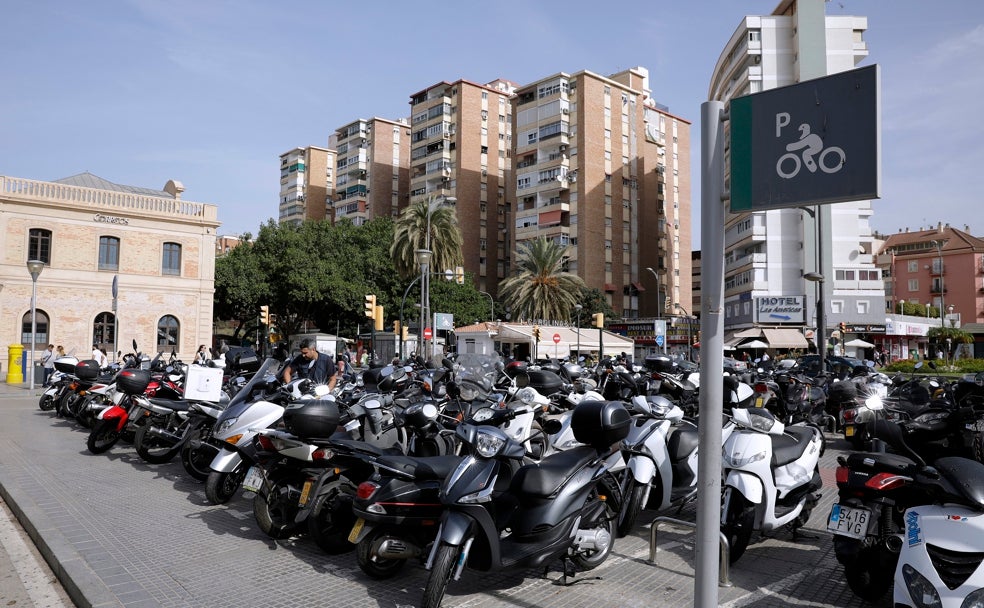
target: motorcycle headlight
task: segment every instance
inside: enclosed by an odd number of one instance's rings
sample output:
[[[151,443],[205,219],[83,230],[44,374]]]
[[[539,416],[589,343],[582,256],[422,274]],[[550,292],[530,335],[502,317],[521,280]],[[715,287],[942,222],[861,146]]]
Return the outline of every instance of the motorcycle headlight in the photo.
[[[924,576],[909,564],[904,564],[902,570],[903,576],[909,596],[917,608],[942,608],[942,604],[941,599],[934,585]]]
[[[878,395],[871,395],[865,399],[864,404],[870,409],[881,409],[883,405],[882,398]]]
[[[763,460],[767,457],[767,452],[763,451],[748,456],[744,456],[740,453],[731,454],[726,452],[723,456],[723,460],[725,465],[731,468],[739,468],[744,467],[758,461]]]
[[[499,435],[488,432],[479,431],[477,435],[475,447],[477,453],[484,458],[490,458],[495,456],[502,450],[506,443],[506,439]]]
[[[978,589],[966,595],[967,596],[961,604],[961,608],[984,608],[984,589]]]
[[[227,430],[234,426],[238,419],[239,418],[231,418],[220,423],[216,433],[222,433]]]
[[[529,387],[525,387],[517,392],[516,396],[518,400],[527,405],[531,404],[535,400],[536,394],[535,390]]]

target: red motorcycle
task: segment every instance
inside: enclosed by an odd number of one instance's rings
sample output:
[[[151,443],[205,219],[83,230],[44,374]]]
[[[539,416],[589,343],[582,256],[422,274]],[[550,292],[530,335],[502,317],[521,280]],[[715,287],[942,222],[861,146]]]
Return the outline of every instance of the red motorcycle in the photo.
[[[116,378],[117,392],[113,400],[113,405],[103,410],[98,414],[87,442],[88,450],[94,454],[104,453],[113,447],[121,437],[128,436],[131,442],[137,427],[145,416],[149,415],[149,402],[144,394],[151,380],[150,370],[136,369],[123,369]]]

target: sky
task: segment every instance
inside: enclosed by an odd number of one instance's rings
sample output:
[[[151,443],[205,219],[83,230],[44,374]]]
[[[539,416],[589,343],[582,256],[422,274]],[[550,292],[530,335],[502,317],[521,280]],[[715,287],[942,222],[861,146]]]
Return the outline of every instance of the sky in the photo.
[[[555,73],[588,70],[606,76],[637,65],[649,68],[653,97],[675,115],[691,122],[694,248],[700,245],[700,106],[707,98],[709,78],[721,51],[745,15],[771,14],[779,0],[624,1],[608,4],[594,0],[376,1],[350,3],[304,0],[287,3],[256,0],[39,0],[8,4],[3,11],[4,32],[0,39],[0,175],[49,181],[88,171],[115,183],[159,189],[172,178],[185,184],[184,199],[217,205],[222,234],[252,233],[278,213],[279,155],[297,146],[325,146],[334,129],[360,118],[408,116],[410,95],[441,81],[464,79],[482,84],[502,77],[522,85]],[[977,218],[984,197],[984,148],[979,107],[984,96],[984,1],[960,0],[935,3],[912,0],[831,0],[826,13],[866,16],[869,57],[859,65],[881,65],[882,197],[873,203],[872,229],[884,233],[934,226],[940,221],[984,237],[984,222]]]

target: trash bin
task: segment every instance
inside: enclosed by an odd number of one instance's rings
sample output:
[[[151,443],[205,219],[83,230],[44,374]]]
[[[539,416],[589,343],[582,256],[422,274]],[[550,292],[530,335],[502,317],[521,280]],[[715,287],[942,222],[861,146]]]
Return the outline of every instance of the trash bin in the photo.
[[[43,384],[44,378],[44,368],[43,364],[39,362],[35,362],[33,367],[34,373],[34,382],[35,386]]]

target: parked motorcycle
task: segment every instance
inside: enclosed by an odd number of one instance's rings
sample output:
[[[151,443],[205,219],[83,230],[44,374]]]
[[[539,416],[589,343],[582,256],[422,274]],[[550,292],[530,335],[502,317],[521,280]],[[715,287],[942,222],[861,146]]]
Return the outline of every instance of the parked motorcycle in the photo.
[[[819,498],[818,492],[822,486],[818,463],[823,450],[823,432],[815,426],[786,426],[765,408],[733,408],[731,417],[736,426],[722,446],[724,474],[721,529],[729,542],[731,563],[735,563],[745,552],[753,531],[768,532],[787,525],[794,531],[806,524]]]
[[[459,578],[465,566],[486,572],[512,567],[537,567],[557,558],[565,558],[565,577],[570,565],[589,570],[602,564],[612,550],[616,513],[605,503],[607,458],[616,450],[612,445],[626,437],[630,426],[630,415],[618,401],[584,401],[572,413],[572,425],[576,438],[585,445],[554,453],[534,465],[514,466],[526,456],[526,448],[496,427],[460,424],[455,431],[471,452],[441,486],[440,499],[445,511],[426,564],[429,574],[422,601],[423,608],[438,608],[450,581]]]

